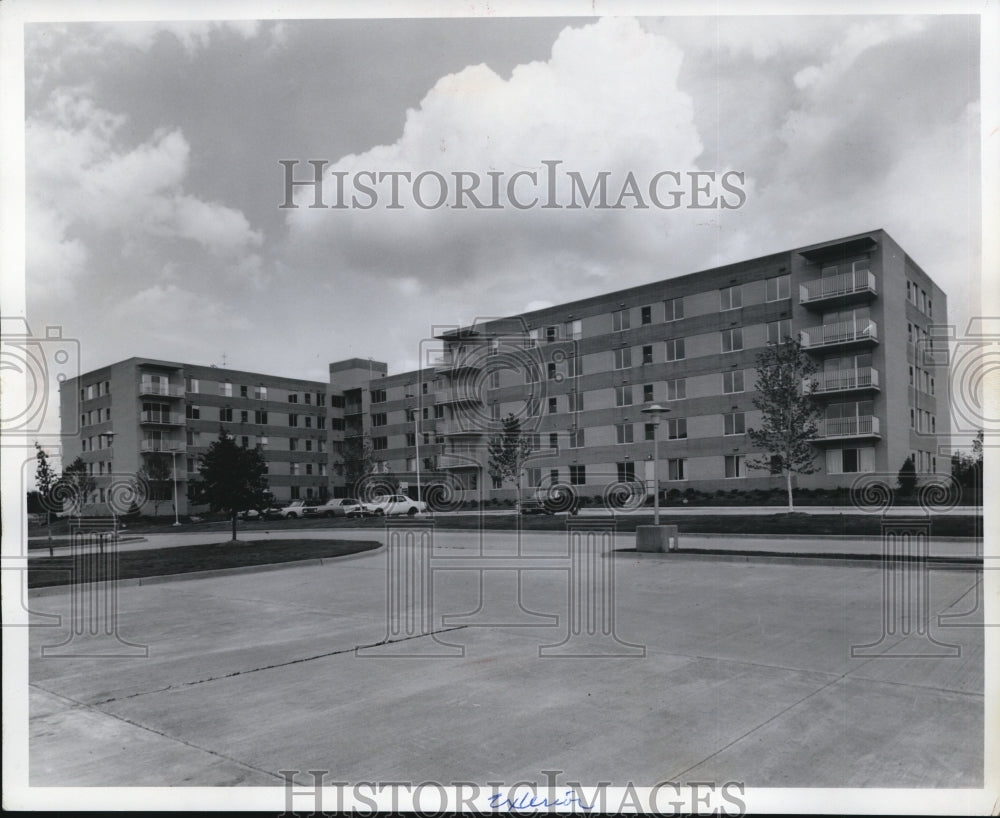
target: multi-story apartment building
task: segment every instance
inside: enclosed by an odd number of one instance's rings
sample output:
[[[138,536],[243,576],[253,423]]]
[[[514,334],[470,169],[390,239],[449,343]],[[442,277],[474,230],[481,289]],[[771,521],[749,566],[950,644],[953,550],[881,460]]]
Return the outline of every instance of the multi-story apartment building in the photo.
[[[94,491],[88,501],[102,505],[113,475],[127,476],[148,465],[150,458],[168,459],[173,485],[153,487],[164,492],[163,504],[170,509],[176,492],[178,513],[188,513],[186,482],[197,475],[199,458],[223,429],[243,445],[260,448],[268,467],[269,486],[276,501],[326,497],[328,490],[328,394],[327,383],[144,358],[129,358],[61,383],[60,408],[64,428],[74,419],[79,420],[80,435],[64,437],[62,459],[65,466],[79,456],[94,479]]]
[[[589,496],[618,480],[652,480],[653,437],[659,433],[659,476],[662,490],[778,487],[780,479],[747,467],[747,457],[756,453],[745,431],[761,423],[753,404],[756,360],[764,346],[797,336],[817,365],[815,395],[824,411],[815,445],[817,473],[796,477],[799,487],[846,487],[861,472],[896,474],[909,455],[922,475],[948,470],[948,458],[938,455],[938,441],[949,440],[949,406],[944,333],[935,341],[933,327],[947,324],[946,295],[884,231],[877,230],[501,319],[488,319],[438,332],[421,345],[422,370],[388,376],[384,364],[357,360],[331,365],[331,393],[352,396],[343,438],[331,441],[335,459],[352,440],[370,437],[373,458],[383,461],[413,494],[419,465],[424,486],[443,480],[478,497],[511,497],[514,484],[490,478],[485,444],[511,412],[532,437],[536,454],[525,465],[523,487],[534,488],[562,482]],[[653,402],[671,409],[658,429],[640,410]],[[350,491],[335,473],[333,491]]]
[[[80,455],[94,475],[98,503],[111,472],[134,472],[151,456],[167,454],[173,459],[181,514],[186,511],[186,481],[197,471],[197,459],[222,427],[243,444],[263,448],[275,501],[354,494],[357,474],[375,465],[406,484],[405,492],[443,484],[452,498],[513,498],[516,484],[491,477],[486,444],[513,413],[534,447],[520,483],[526,491],[559,483],[592,497],[617,481],[639,480],[651,487],[654,438],[658,438],[660,490],[781,487],[781,478],[748,467],[747,459],[756,453],[746,432],[761,422],[753,403],[757,357],[766,346],[796,336],[817,365],[814,393],[824,412],[815,444],[817,472],[796,477],[798,487],[847,487],[860,472],[896,474],[909,456],[922,476],[947,471],[950,463],[938,448],[950,444],[946,333],[934,334],[947,323],[946,295],[884,231],[877,230],[504,318],[478,320],[469,326],[439,328],[420,344],[421,369],[389,376],[386,363],[356,358],[329,364],[329,383],[138,358],[119,362],[62,384],[62,418],[80,418],[80,437],[66,439],[63,463]],[[641,410],[654,402],[670,410],[658,428]]]

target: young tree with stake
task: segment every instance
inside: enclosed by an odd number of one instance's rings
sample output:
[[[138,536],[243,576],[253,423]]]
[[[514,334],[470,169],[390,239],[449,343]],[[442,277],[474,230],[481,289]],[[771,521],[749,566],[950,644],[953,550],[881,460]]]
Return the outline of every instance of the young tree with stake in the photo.
[[[232,540],[237,542],[237,517],[240,512],[265,506],[268,489],[266,477],[267,467],[259,450],[238,446],[233,438],[220,428],[219,437],[200,458],[199,469],[200,478],[190,482],[188,489],[188,501],[196,505],[209,505],[212,511],[223,511],[230,517],[232,525]]]
[[[521,498],[521,475],[524,464],[533,452],[530,438],[522,433],[519,420],[511,412],[503,421],[502,434],[491,436],[488,442],[488,471],[491,477],[501,481],[505,479],[516,481],[517,497],[519,503]]]
[[[804,387],[816,370],[816,366],[796,340],[787,337],[783,344],[770,344],[757,358],[757,379],[753,404],[762,413],[761,428],[746,430],[750,440],[755,447],[765,450],[763,454],[746,460],[749,468],[766,469],[771,473],[785,475],[789,511],[793,510],[792,478],[793,474],[810,474],[816,472],[814,441],[818,434],[818,423],[822,411]]]

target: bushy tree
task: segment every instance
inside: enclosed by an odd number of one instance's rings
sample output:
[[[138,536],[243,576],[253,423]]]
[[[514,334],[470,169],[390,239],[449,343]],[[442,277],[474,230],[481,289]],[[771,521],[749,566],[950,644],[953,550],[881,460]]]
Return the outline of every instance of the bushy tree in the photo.
[[[266,464],[259,450],[238,446],[232,437],[220,428],[219,438],[210,445],[207,452],[199,457],[199,478],[191,481],[188,486],[188,500],[194,505],[208,505],[212,511],[223,511],[230,517],[232,525],[232,540],[237,540],[237,521],[239,512],[265,507],[268,492]]]
[[[762,455],[746,459],[749,468],[762,469],[785,476],[789,512],[793,509],[792,478],[793,474],[810,474],[816,472],[814,441],[818,434],[818,423],[822,411],[804,387],[816,370],[816,366],[795,339],[787,338],[784,343],[768,345],[757,357],[757,379],[753,404],[762,413],[761,428],[746,430],[753,446],[765,450]]]
[[[901,494],[905,496],[911,496],[916,487],[917,481],[917,475],[915,465],[912,457],[908,456],[905,460],[899,472],[898,479],[898,487]]]
[[[333,469],[340,476],[344,476],[347,486],[354,486],[360,479],[373,472],[376,464],[374,458],[373,445],[369,434],[347,437],[342,445],[339,458],[333,463]]]
[[[983,452],[984,434],[983,430],[979,430],[972,444],[972,452],[957,451],[952,456],[952,475],[962,488],[974,492],[977,502],[981,502],[983,485]]]
[[[94,490],[96,485],[93,477],[88,474],[86,465],[79,455],[71,464],[64,469],[60,481],[69,487],[74,504],[74,510],[79,518],[82,514],[83,507]]]
[[[161,454],[146,455],[144,465],[140,470],[138,476],[149,485],[149,499],[153,506],[153,515],[158,517],[158,511],[161,504],[169,495],[170,486],[173,475],[169,456]]]
[[[518,501],[521,496],[521,476],[524,464],[531,455],[532,449],[530,437],[522,432],[519,420],[511,412],[503,421],[503,428],[501,434],[491,436],[488,442],[488,473],[496,480],[513,480],[516,484]]]
[[[36,453],[36,467],[35,478],[37,499],[46,516],[46,523],[50,556],[53,555],[51,524],[51,494],[56,484],[57,478],[49,460],[48,455],[42,447],[35,441]]]

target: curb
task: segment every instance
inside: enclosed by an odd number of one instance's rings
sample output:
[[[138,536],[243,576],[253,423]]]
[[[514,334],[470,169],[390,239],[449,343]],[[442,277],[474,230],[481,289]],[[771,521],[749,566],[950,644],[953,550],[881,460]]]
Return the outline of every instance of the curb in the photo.
[[[334,557],[314,558],[292,561],[244,566],[183,573],[121,579],[113,584],[118,588],[163,584],[173,582],[206,579],[223,576],[256,573],[301,567],[316,567],[352,559],[367,557],[380,551],[384,546],[361,552]],[[80,587],[69,584],[61,584],[27,589],[28,598],[58,595]],[[106,581],[89,583],[87,587],[98,587],[108,585]]]
[[[881,555],[864,556],[855,554],[827,554],[817,555],[774,552],[716,551],[679,549],[668,553],[646,552],[626,548],[616,549],[615,554],[629,558],[636,557],[642,559],[681,559],[701,561],[736,562],[742,563],[759,562],[770,564],[778,564],[816,566],[837,566],[881,568],[883,560]],[[932,570],[952,570],[983,571],[983,560],[942,557],[932,558],[926,560],[928,567]],[[915,559],[903,562],[919,562]]]

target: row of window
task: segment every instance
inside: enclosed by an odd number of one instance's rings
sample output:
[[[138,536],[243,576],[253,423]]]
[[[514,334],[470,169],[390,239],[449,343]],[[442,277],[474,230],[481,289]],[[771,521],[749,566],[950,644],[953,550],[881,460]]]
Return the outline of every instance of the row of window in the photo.
[[[922,369],[911,365],[909,368],[909,385],[920,391],[931,395],[935,395],[935,380],[928,371]]]
[[[326,429],[326,416],[301,415],[290,412],[287,416],[287,426],[292,427],[314,428],[321,429]],[[218,407],[218,419],[222,422],[233,422],[235,418],[239,418],[239,423],[250,423],[250,410],[239,410],[235,411],[230,407]],[[200,406],[188,403],[186,407],[186,419],[197,420],[201,419],[202,410]],[[253,410],[253,424],[269,424],[269,413],[265,410]]]
[[[933,312],[932,301],[925,291],[912,281],[907,278],[906,285],[906,296],[908,301],[929,317],[933,317]]]
[[[239,397],[263,400],[268,400],[268,387],[261,385],[239,385]],[[302,402],[307,405],[312,405],[315,397],[315,406],[323,406],[326,402],[326,393],[303,391],[302,396]],[[185,392],[197,394],[201,392],[201,385],[199,379],[191,377],[185,377]],[[217,384],[218,395],[225,397],[234,397],[233,382],[225,381]],[[299,403],[299,393],[290,392],[287,399],[289,403]],[[143,376],[144,382],[149,383],[157,379]],[[161,384],[166,386],[166,378],[163,378]],[[343,399],[339,398],[340,406]],[[335,405],[331,399],[331,405]]]
[[[96,399],[98,397],[110,394],[110,381],[105,380],[97,383],[88,385],[80,389],[80,401]]]
[[[936,434],[936,416],[930,412],[920,409],[910,408],[910,428],[920,433]]]
[[[288,474],[292,476],[318,476],[323,477],[327,476],[327,467],[325,463],[308,463],[288,462]],[[187,470],[189,474],[194,474],[198,472],[198,463],[197,458],[191,457],[187,457]],[[269,473],[272,467],[279,461],[265,461],[265,468]]]
[[[111,411],[109,407],[104,409],[90,410],[81,414],[80,419],[81,426],[92,425],[103,422],[110,421],[111,417]]]

